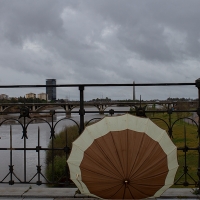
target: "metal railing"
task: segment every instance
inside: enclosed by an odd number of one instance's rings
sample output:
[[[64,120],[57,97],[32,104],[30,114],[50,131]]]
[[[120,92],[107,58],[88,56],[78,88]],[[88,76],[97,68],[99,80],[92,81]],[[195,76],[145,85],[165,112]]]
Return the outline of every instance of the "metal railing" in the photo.
[[[174,109],[174,105],[177,105],[177,102],[165,102],[166,105],[159,109],[147,109],[147,104],[164,104],[163,102],[147,102],[143,101],[135,102],[129,102],[125,104],[131,108],[131,112],[135,115],[143,117],[149,117],[153,120],[157,120],[161,121],[165,124],[168,133],[172,140],[176,134],[174,128],[179,121],[183,121],[191,122],[196,128],[197,134],[193,136],[196,146],[192,146],[188,145],[187,129],[183,128],[183,137],[179,138],[182,142],[177,147],[183,159],[180,167],[182,171],[179,177],[176,177],[174,185],[190,186],[191,185],[200,188],[200,137],[199,118],[198,121],[191,117],[183,117],[179,116],[174,122],[172,119],[172,113],[196,113],[198,118],[200,115],[200,81],[199,79],[194,83],[172,83],[138,84],[92,84],[56,85],[53,87],[62,87],[67,88],[72,87],[79,90],[79,110],[75,111],[71,110],[70,112],[79,115],[79,120],[77,121],[70,117],[64,116],[55,122],[55,117],[57,113],[66,114],[66,109],[65,104],[51,103],[52,108],[48,111],[34,111],[30,109],[30,104],[24,102],[24,104],[11,104],[18,109],[5,111],[7,112],[0,111],[1,117],[0,127],[9,127],[9,131],[3,133],[0,128],[0,136],[2,141],[3,139],[2,135],[6,135],[7,141],[4,146],[0,146],[0,156],[5,153],[5,157],[10,159],[5,164],[4,172],[0,168],[0,183],[12,185],[15,184],[35,184],[40,185],[44,184],[58,186],[70,187],[74,185],[70,180],[68,167],[66,163],[64,172],[59,178],[55,176],[56,168],[56,152],[63,152],[66,160],[70,152],[69,145],[67,139],[67,132],[65,139],[65,145],[59,147],[55,146],[55,140],[58,138],[55,130],[59,122],[66,120],[72,121],[78,129],[79,134],[81,134],[85,127],[92,121],[98,118],[91,118],[85,125],[85,115],[92,113],[100,113],[96,110],[92,111],[86,111],[85,108],[84,92],[86,88],[92,87],[96,87],[99,89],[101,87],[138,87],[143,86],[147,87],[158,86],[180,86],[178,87],[186,86],[197,87],[198,93],[198,101],[194,102],[187,102],[189,106],[191,103],[193,107],[188,106],[183,109]],[[29,140],[29,136],[33,132],[29,132],[29,128],[36,120],[46,124],[49,133],[48,142],[50,144],[45,147],[41,146],[41,136],[40,125],[38,125],[35,146],[31,147],[27,144]],[[50,152],[51,162],[50,161],[51,180],[46,177],[45,168],[41,163],[41,154],[43,154],[43,163],[48,152]],[[197,176],[193,177],[190,172],[195,169],[190,169],[190,164],[187,159],[190,152],[196,154],[195,161]],[[26,176],[29,172],[29,165],[27,162],[30,151],[35,153],[35,165],[31,176]],[[27,88],[50,87],[52,86],[40,85],[8,85],[6,86],[0,86],[0,88]],[[18,154],[15,152],[20,152],[23,159],[20,169],[17,170],[21,172],[20,175],[16,172],[18,167],[15,164],[14,160],[18,160]],[[128,111],[117,111],[112,108],[112,109],[105,111],[104,109],[104,113],[109,115],[126,113]],[[19,126],[21,130],[21,134],[14,134],[12,122],[13,122]],[[20,147],[16,147],[14,136],[20,138],[22,142]],[[155,116],[158,112],[167,115],[166,119]],[[60,106],[64,108],[63,111],[52,109],[56,106]],[[44,114],[49,115],[46,120]],[[36,118],[36,114],[40,114]],[[3,158],[0,162],[4,162]]]

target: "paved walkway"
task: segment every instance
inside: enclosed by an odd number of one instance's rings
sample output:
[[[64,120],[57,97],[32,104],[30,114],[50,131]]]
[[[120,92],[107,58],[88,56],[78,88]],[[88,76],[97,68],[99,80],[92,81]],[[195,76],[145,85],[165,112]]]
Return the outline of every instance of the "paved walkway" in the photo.
[[[75,198],[77,199],[92,200],[96,198],[90,198],[90,197],[78,194],[75,194],[76,188],[39,188],[19,187],[1,187],[0,190],[0,200],[23,200],[21,199],[28,200],[71,200]],[[200,195],[197,195],[193,194],[193,190],[190,188],[171,188],[164,192],[162,196],[156,199],[166,199],[164,200],[171,199],[179,199],[183,200],[184,199],[200,199]]]

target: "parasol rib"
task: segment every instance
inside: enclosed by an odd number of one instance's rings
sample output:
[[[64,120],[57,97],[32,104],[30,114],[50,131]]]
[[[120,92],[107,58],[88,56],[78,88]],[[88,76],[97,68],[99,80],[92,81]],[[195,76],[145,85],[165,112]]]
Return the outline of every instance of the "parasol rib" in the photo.
[[[101,165],[102,164],[98,161],[100,160],[95,160],[100,158],[96,157],[92,157],[89,155],[88,155],[87,151],[83,153],[85,154],[83,155],[87,155],[90,160],[94,162],[93,163],[97,166],[98,166],[108,172],[114,175],[114,176],[118,176],[119,175],[114,173],[115,171],[111,169],[110,170],[107,166]],[[83,169],[87,169],[88,171],[93,171],[91,170],[92,169],[88,170],[89,169],[81,165],[79,166]],[[117,170],[115,166],[110,162],[110,163],[114,168],[115,169]],[[99,147],[102,152],[104,151]],[[110,161],[110,159],[107,160]],[[95,172],[94,170],[93,172]],[[120,178],[119,180],[121,180]]]
[[[123,200],[125,196],[126,186],[124,188],[123,198]]]
[[[111,196],[108,198],[110,199],[114,196],[122,189],[124,185],[122,183],[122,186]]]
[[[132,197],[133,200],[134,198],[134,197],[128,185],[128,189]]]
[[[111,161],[110,159],[101,147],[101,146],[98,142],[98,140],[96,140],[96,143],[101,151],[105,156],[106,157],[108,162],[114,167],[119,174],[119,176],[120,174],[122,179],[123,177],[123,176],[117,168]],[[114,145],[114,140],[113,143]],[[112,135],[112,134],[111,133],[111,135]]]
[[[134,190],[136,190],[140,194],[140,197],[137,196],[132,194],[132,192],[131,192],[131,195],[133,195],[133,199],[141,199],[141,198],[143,199],[143,198],[149,197],[149,195],[145,193],[143,190],[140,190],[132,185],[129,185],[131,187],[134,188]],[[148,184],[147,186],[149,186]],[[132,189],[131,191],[133,191]],[[135,191],[134,191],[135,192]]]
[[[157,173],[156,175],[151,175],[147,177],[142,178],[140,177],[134,177],[134,180],[137,180],[137,178],[140,180],[142,180],[154,178],[159,177],[161,175],[167,175],[165,174],[169,171],[165,171],[161,173]]]
[[[130,171],[130,175],[131,174],[134,168],[136,163],[138,163],[136,161],[138,158],[142,144],[142,142],[141,142],[139,147],[139,149],[138,147],[139,151],[138,150],[136,155],[135,161]],[[144,135],[142,135],[142,137],[141,141],[142,141],[143,141]]]
[[[123,170],[123,166],[121,162],[117,148],[115,144],[112,132],[111,133],[111,137],[116,151],[118,158],[118,159],[120,163],[121,167],[124,177],[125,177],[124,171]]]
[[[144,172],[144,170],[151,170],[152,167],[152,165],[154,170],[156,165],[158,167],[156,168],[163,167],[164,167],[164,171],[167,168],[163,166],[167,166],[166,157],[167,157],[166,155],[160,146],[158,142],[154,141],[152,143],[152,138],[149,142],[149,136],[143,134],[142,140],[137,156],[141,157],[141,155],[146,147],[148,147],[148,155],[146,152],[146,156],[139,160],[137,158],[134,164],[137,164],[137,167],[134,168],[134,172],[132,167],[131,173],[131,177],[136,176],[138,176],[137,173],[143,174]],[[144,143],[148,143],[146,142],[148,141],[150,145],[146,146],[145,147]],[[149,166],[144,168],[143,167],[143,166]],[[168,171],[168,168],[167,169]]]
[[[163,157],[163,158],[155,162],[151,163],[148,162],[147,165],[148,163],[148,168],[143,170],[141,170],[141,166],[139,167],[138,168],[131,176],[130,178],[132,178],[134,175],[134,178],[136,178],[141,175],[145,176],[143,175],[145,174],[143,173],[148,172],[148,177],[151,177],[152,174],[148,171],[150,170],[150,171],[152,170],[152,166],[153,166],[157,165],[158,166],[157,164],[160,164],[161,161],[165,161],[166,159],[166,157]],[[162,171],[162,173],[166,173],[168,172],[168,168],[166,167],[164,171]],[[146,162],[142,163],[145,164],[145,163]],[[155,173],[158,174],[158,173],[159,172]]]
[[[122,180],[120,179],[118,179],[112,176],[110,176],[100,173],[97,172],[89,169],[87,168],[81,167],[81,169],[86,171],[91,172],[95,174],[97,174],[101,176],[106,177],[117,180],[118,181]]]

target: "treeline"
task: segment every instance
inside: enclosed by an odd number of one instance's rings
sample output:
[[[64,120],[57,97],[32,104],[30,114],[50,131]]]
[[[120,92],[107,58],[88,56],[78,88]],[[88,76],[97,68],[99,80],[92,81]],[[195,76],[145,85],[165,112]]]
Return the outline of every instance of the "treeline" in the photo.
[[[0,99],[0,103],[44,103],[48,102],[46,100],[42,100],[38,98],[29,98],[21,97],[21,96],[17,98],[4,99]]]
[[[96,101],[97,102],[102,101],[106,102],[104,101],[110,102],[111,100],[111,99],[107,97],[105,98],[98,98],[90,100],[89,101],[95,102]]]
[[[172,98],[170,97],[166,100],[169,101],[195,101],[199,99],[197,99],[183,98]]]

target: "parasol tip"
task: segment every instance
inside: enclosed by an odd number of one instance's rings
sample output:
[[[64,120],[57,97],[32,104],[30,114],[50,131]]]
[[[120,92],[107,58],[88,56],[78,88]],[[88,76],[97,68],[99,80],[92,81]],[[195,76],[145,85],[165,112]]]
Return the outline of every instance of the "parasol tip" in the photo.
[[[129,183],[129,180],[124,180],[125,188],[127,188]]]

